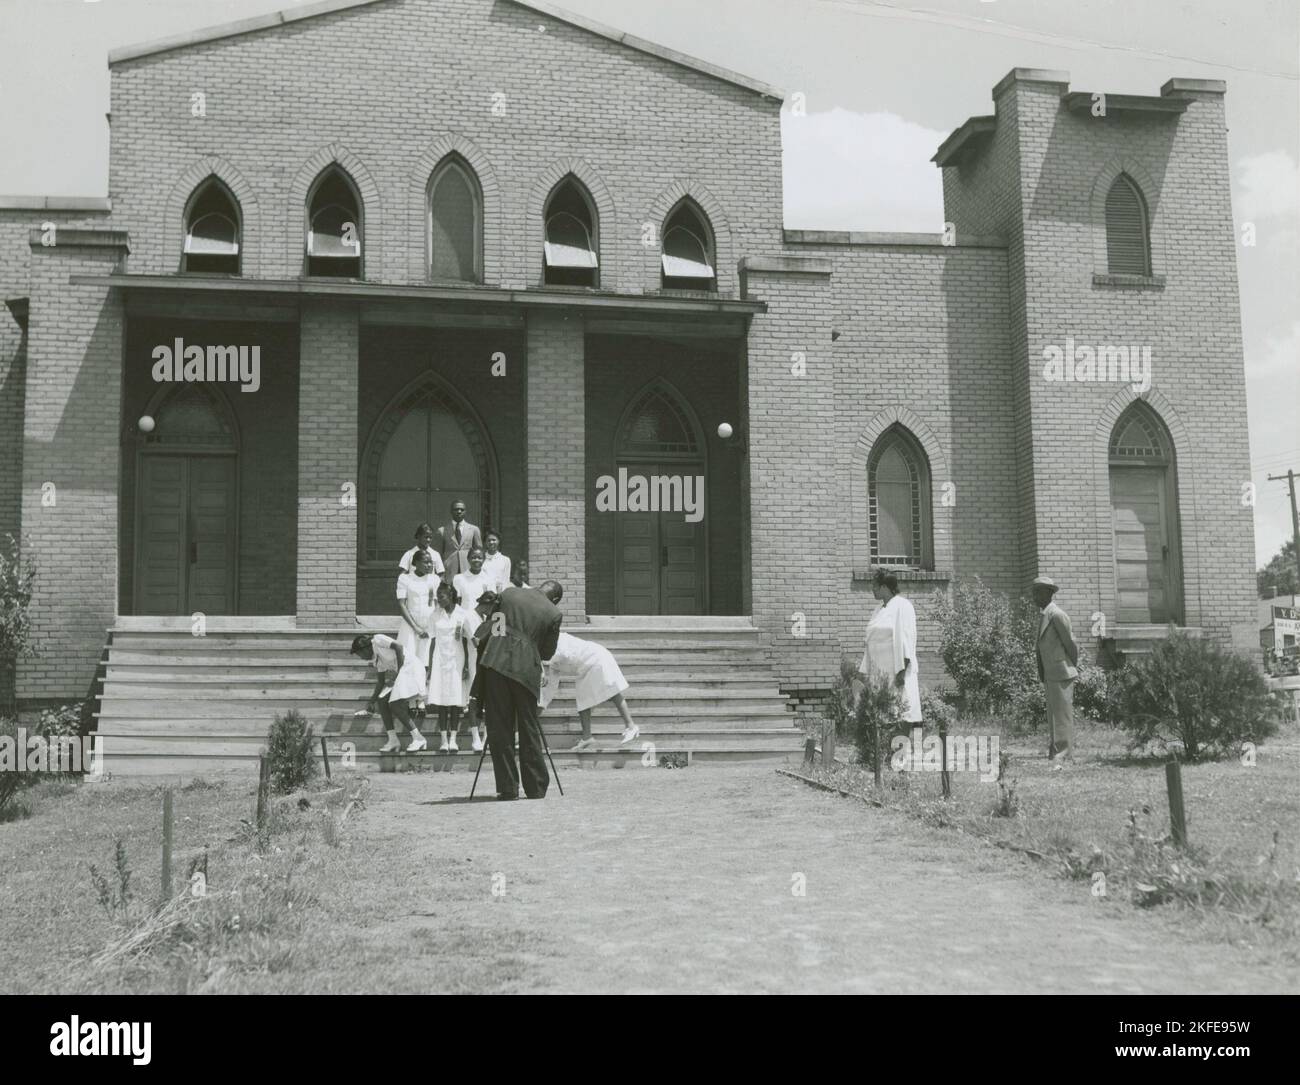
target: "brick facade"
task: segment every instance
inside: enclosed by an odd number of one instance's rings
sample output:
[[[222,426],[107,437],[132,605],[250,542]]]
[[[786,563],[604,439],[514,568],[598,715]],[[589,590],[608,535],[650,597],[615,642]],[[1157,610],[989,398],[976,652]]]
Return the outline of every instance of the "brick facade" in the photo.
[[[1017,69],[994,89],[995,114],[958,131],[941,150],[946,212],[957,238],[783,232],[780,95],[735,75],[508,0],[374,0],[334,4],[151,49],[126,50],[112,61],[111,212],[0,206],[0,287],[31,302],[28,334],[0,313],[0,420],[23,421],[22,449],[0,429],[0,450],[21,463],[22,493],[0,478],[0,527],[22,526],[43,571],[37,619],[43,656],[22,670],[22,696],[82,694],[112,619],[130,605],[129,542],[135,480],[122,443],[150,389],[139,373],[149,340],[173,326],[228,338],[233,321],[263,337],[272,365],[262,391],[237,403],[241,442],[240,612],[294,614],[301,625],[351,623],[355,613],[392,611],[390,575],[361,556],[368,442],[396,397],[430,370],[478,417],[495,461],[494,508],[511,556],[528,556],[533,577],[563,580],[569,617],[610,609],[611,537],[591,510],[622,407],[652,377],[668,379],[690,402],[707,444],[710,610],[753,614],[785,687],[815,702],[846,655],[857,655],[869,611],[866,464],[879,435],[900,424],[924,452],[931,480],[934,570],[907,583],[920,615],[923,676],[940,676],[926,595],[968,575],[1016,593],[1039,571],[1055,576],[1078,629],[1116,611],[1106,441],[1132,390],[1044,381],[1041,350],[1064,340],[1150,344],[1156,373],[1146,398],[1175,444],[1185,622],[1248,648],[1253,645],[1252,514],[1238,499],[1248,472],[1243,368],[1221,84],[1171,80],[1160,96],[1183,111],[1120,103],[1103,119],[1071,107],[1064,75]],[[436,294],[428,282],[428,177],[453,152],[476,172],[483,202],[482,285]],[[321,169],[345,168],[361,199],[365,285],[302,283],[306,196]],[[561,295],[542,287],[542,209],[552,186],[570,172],[586,186],[598,215],[599,290]],[[241,282],[180,279],[187,200],[213,174],[237,197],[242,224]],[[1146,188],[1158,282],[1128,283],[1093,278],[1105,263],[1098,195],[1121,169]],[[668,210],[689,195],[712,226],[719,290],[705,303],[662,293],[657,233]],[[165,276],[171,316],[123,301],[146,287],[68,282],[117,268],[128,236],[127,274]],[[97,225],[99,244],[30,248],[26,231],[48,217],[67,227]],[[74,616],[57,578],[89,546],[99,556]],[[62,480],[57,514],[40,506],[40,483]],[[258,304],[279,306],[274,325],[256,325]],[[498,351],[507,359],[503,378],[487,368]],[[715,435],[720,420],[737,429],[730,443]],[[269,296],[240,292],[257,279]]]

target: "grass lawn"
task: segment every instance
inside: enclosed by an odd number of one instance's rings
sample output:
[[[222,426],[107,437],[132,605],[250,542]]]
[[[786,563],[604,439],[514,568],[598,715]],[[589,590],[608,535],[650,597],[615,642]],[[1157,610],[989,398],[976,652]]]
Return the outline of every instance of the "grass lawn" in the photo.
[[[1045,877],[1042,864],[955,833],[810,788],[763,765],[695,765],[688,769],[562,770],[567,794],[536,803],[464,802],[470,779],[465,773],[401,773],[370,776],[364,803],[340,825],[340,800],[309,796],[309,807],[280,803],[264,855],[248,825],[256,798],[251,778],[175,790],[177,883],[184,882],[191,856],[208,845],[208,887],[204,898],[182,893],[158,914],[161,787],[127,780],[67,785],[46,783],[27,793],[32,816],[0,825],[0,992],[781,992],[1084,992],[1296,991],[1300,971],[1263,938],[1226,945],[1216,931],[1190,930],[1183,910],[1132,908],[1118,889],[1098,900],[1085,882]],[[1088,792],[1088,777],[1120,770],[1086,762],[1074,775],[1041,778],[1027,757],[1021,783],[1027,810],[1065,788],[1081,812],[1102,792]],[[88,868],[93,862],[116,895],[115,843],[124,843],[133,902],[112,916],[100,905]],[[1191,805],[1232,789],[1213,775],[1188,779]],[[1158,770],[1124,768],[1126,786],[1142,790]],[[1096,826],[1113,831],[1117,816],[1094,812]]]
[[[1123,733],[1103,726],[1088,726],[1076,734],[1075,764],[1057,773],[1046,763],[1045,737],[1001,738],[1001,751],[1012,755],[1006,779],[1015,796],[1016,816],[996,816],[1002,793],[997,783],[983,782],[975,772],[952,772],[950,800],[943,801],[938,772],[885,773],[881,795],[876,795],[870,770],[853,764],[818,770],[815,777],[938,827],[954,829],[1031,853],[1049,871],[1092,884],[1100,871],[1107,894],[1144,906],[1171,903],[1215,937],[1229,941],[1263,942],[1293,960],[1300,959],[1300,735],[1293,724],[1258,750],[1253,766],[1233,760],[1181,766],[1189,848],[1182,853],[1169,845],[1170,817],[1164,760],[1131,756]],[[997,728],[972,726],[961,733],[995,733]],[[840,762],[854,758],[852,747],[840,747]]]

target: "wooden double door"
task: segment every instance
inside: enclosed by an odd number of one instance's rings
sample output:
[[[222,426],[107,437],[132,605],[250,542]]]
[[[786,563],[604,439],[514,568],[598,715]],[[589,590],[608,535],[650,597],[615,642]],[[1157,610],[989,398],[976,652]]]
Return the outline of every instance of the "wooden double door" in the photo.
[[[683,511],[616,512],[616,574],[618,613],[624,615],[698,615],[706,612],[706,543],[703,521],[687,522]],[[703,475],[703,467],[697,464],[664,464],[622,463],[630,475],[641,475],[648,478],[658,475]]]
[[[231,614],[235,612],[237,485],[237,457],[219,454],[148,454],[139,456],[134,579],[135,613],[146,615]]]

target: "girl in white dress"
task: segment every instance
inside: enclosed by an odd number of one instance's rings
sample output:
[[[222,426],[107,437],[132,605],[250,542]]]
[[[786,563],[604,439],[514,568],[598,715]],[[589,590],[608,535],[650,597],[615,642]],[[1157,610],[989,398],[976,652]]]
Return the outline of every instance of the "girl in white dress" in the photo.
[[[412,559],[419,550],[429,553],[432,561],[434,574],[441,577],[445,568],[440,554],[433,548],[434,532],[431,526],[427,523],[423,523],[417,526],[414,533],[415,545],[404,553],[399,562],[399,574],[413,571]]]
[[[456,574],[451,582],[459,599],[460,605],[471,612],[476,608],[479,597],[486,591],[499,591],[484,566],[485,554],[481,548],[473,547],[466,556],[470,571]]]
[[[376,684],[366,706],[370,712],[378,711],[385,725],[388,741],[381,749],[380,753],[392,753],[401,749],[396,724],[407,726],[412,736],[412,742],[408,752],[424,748],[425,742],[417,729],[411,725],[408,709],[408,700],[419,695],[425,684],[425,669],[413,655],[409,655],[395,639],[382,634],[365,634],[354,638],[350,653],[372,662],[376,671]]]
[[[427,706],[437,708],[442,739],[441,752],[458,752],[456,741],[461,712],[467,703],[472,680],[471,663],[474,654],[470,646],[470,639],[478,625],[477,616],[459,605],[453,586],[443,583],[438,586],[436,595],[437,605],[430,619],[429,629],[433,640],[427,692]],[[473,729],[475,745],[480,745],[476,725]]]
[[[396,594],[402,618],[397,640],[408,654],[414,654],[427,669],[431,645],[430,635],[427,627],[434,608],[434,594],[440,581],[434,573],[430,552],[417,550],[412,558],[413,571],[400,574],[397,581]]]
[[[493,591],[499,593],[511,584],[512,565],[510,558],[500,552],[501,537],[499,533],[490,529],[485,536],[486,553],[483,564],[483,574],[489,578]]]
[[[882,677],[894,683],[901,697],[903,708],[902,721],[918,724],[922,721],[916,648],[916,613],[909,600],[898,594],[898,581],[894,574],[877,569],[873,582],[873,596],[884,604],[871,616],[866,632],[866,648],[858,671],[869,677]]]
[[[611,700],[625,724],[619,745],[627,745],[640,735],[639,729],[632,719],[623,694],[629,685],[611,652],[602,645],[561,632],[557,639],[557,647],[551,659],[543,663],[544,675],[540,701],[542,707],[547,708],[558,691],[561,679],[567,677],[574,681],[576,701],[583,737],[573,748],[576,752],[593,749],[595,745],[591,730],[591,709]],[[546,595],[558,605],[558,592],[551,590]]]

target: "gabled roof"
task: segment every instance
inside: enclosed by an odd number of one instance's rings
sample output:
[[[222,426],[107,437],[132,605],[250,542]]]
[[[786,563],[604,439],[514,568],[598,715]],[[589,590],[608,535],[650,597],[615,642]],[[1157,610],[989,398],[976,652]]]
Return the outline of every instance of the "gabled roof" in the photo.
[[[110,67],[119,63],[203,43],[274,28],[286,24],[340,11],[389,1],[385,0],[322,0],[316,3],[202,29],[179,35],[111,50],[108,58]],[[787,95],[781,89],[713,64],[562,9],[542,0],[503,0],[516,5],[682,67],[702,73],[768,98],[780,101]]]

